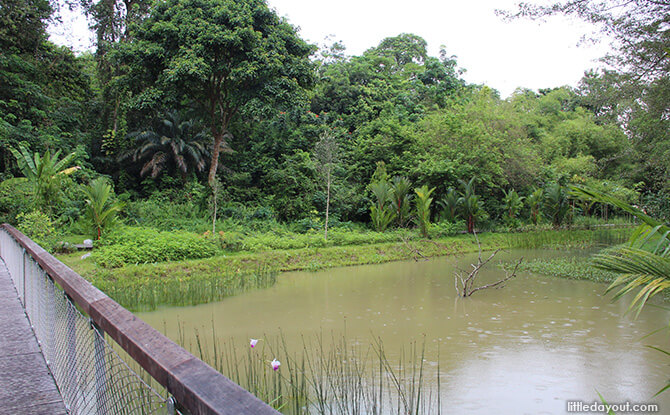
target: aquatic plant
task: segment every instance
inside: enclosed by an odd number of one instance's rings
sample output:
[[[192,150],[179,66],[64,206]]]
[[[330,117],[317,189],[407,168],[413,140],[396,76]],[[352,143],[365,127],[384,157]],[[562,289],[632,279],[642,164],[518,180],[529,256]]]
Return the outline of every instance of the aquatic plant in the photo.
[[[294,352],[290,352],[283,334],[273,338],[263,337],[263,342],[256,348],[246,347],[246,353],[240,353],[236,339],[224,340],[219,338],[213,329],[211,345],[196,332],[195,343],[184,345],[183,332],[180,336],[180,343],[228,377],[283,413],[292,415],[305,414],[336,415],[345,414],[441,414],[439,369],[439,357],[436,365],[438,376],[437,383],[425,376],[425,339],[411,342],[400,351],[397,360],[389,359],[381,338],[373,337],[370,342],[355,342],[344,334],[338,335],[332,333],[329,339],[320,334],[302,338],[303,348]]]

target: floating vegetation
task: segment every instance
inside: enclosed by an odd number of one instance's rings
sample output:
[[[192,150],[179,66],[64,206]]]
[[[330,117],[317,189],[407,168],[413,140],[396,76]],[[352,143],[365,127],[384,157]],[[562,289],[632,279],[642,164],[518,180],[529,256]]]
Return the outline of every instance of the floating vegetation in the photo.
[[[587,280],[597,282],[604,282],[609,283],[615,280],[618,276],[617,274],[598,269],[593,266],[588,258],[570,257],[572,258],[559,258],[548,260],[542,260],[540,259],[528,261],[521,264],[519,268],[522,271],[526,271],[549,276],[581,280]]]

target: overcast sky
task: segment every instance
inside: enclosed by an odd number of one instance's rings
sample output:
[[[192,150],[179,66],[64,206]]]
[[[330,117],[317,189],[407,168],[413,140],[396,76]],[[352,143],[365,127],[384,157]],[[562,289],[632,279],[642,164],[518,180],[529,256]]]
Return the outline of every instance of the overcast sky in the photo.
[[[404,33],[413,33],[427,40],[429,54],[437,57],[440,45],[445,45],[448,54],[457,56],[458,65],[468,71],[463,76],[468,82],[488,85],[500,91],[502,97],[508,97],[518,86],[535,89],[567,85],[576,86],[584,71],[600,65],[597,60],[608,51],[607,41],[594,45],[586,44],[578,45],[581,36],[592,32],[593,28],[582,23],[560,17],[553,18],[543,23],[524,20],[505,22],[493,13],[496,8],[513,9],[518,0],[347,0],[329,1],[307,0],[268,0],[269,5],[300,29],[299,34],[308,41],[321,45],[327,35],[334,35],[333,40],[342,40],[349,55],[359,55],[368,48],[378,45],[383,38]],[[72,21],[66,18],[66,24],[51,37],[55,42],[68,44],[79,50],[89,47],[92,41],[85,29],[86,23]]]

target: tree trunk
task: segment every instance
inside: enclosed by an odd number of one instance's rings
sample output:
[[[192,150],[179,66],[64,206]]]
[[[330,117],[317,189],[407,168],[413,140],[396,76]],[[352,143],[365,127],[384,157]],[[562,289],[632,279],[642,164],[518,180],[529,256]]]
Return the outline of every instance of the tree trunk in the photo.
[[[324,235],[324,239],[327,240],[328,230],[329,213],[330,193],[331,180],[330,175],[330,168],[327,173],[327,192],[326,211],[325,218]]]
[[[215,127],[211,128],[215,131],[211,159],[210,168],[208,177],[208,181],[209,185],[213,188],[218,168],[218,164],[220,152],[220,149],[224,139],[224,131],[218,131]]]

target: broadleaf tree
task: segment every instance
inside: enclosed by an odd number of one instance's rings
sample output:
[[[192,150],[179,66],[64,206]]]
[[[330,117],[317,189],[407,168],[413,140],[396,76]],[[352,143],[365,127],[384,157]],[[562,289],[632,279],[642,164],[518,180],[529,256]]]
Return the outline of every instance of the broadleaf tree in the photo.
[[[308,58],[314,48],[297,36],[295,28],[279,16],[262,0],[167,0],[155,4],[147,18],[131,30],[132,42],[119,45],[118,58],[128,66],[127,81],[134,93],[134,107],[139,108],[155,108],[169,104],[176,106],[182,104],[196,106],[203,112],[213,139],[208,179],[211,186],[215,181],[220,153],[232,135],[230,128],[233,121],[248,121],[261,115],[265,104],[280,105],[290,103],[298,92],[312,83],[313,75],[312,64]]]

